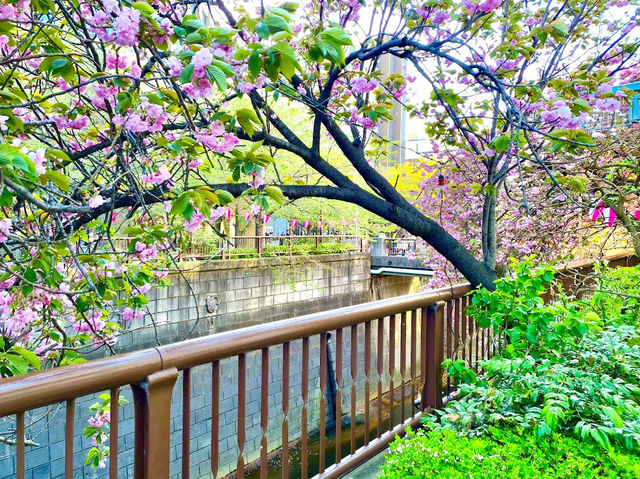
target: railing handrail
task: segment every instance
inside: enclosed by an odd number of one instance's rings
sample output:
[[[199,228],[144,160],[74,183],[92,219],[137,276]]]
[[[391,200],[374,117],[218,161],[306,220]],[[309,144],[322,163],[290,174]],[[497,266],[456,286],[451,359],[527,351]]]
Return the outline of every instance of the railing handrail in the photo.
[[[103,390],[139,382],[151,373],[170,368],[184,369],[215,360],[234,356],[241,353],[353,325],[364,321],[430,305],[464,295],[472,289],[467,283],[432,291],[382,300],[320,312],[224,332],[158,347],[86,362],[10,378],[0,379],[0,417],[55,403]],[[572,261],[558,270],[562,272],[587,267],[594,264],[593,259]],[[630,256],[629,250],[606,255],[604,259],[614,261]]]
[[[180,370],[262,348],[326,332],[414,309],[421,308],[462,296],[471,291],[470,285],[466,283],[436,290],[335,309],[238,329],[148,349],[29,374],[0,380],[0,417],[10,415],[112,388],[140,382],[152,373],[173,368]]]

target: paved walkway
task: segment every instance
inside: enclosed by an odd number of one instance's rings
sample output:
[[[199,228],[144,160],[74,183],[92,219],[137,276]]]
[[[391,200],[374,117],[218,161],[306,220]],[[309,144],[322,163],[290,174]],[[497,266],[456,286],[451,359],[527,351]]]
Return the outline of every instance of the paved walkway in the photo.
[[[384,462],[385,456],[389,453],[389,449],[387,448],[376,455],[360,466],[355,469],[350,473],[344,476],[344,479],[371,479],[379,477],[382,473],[381,468]]]

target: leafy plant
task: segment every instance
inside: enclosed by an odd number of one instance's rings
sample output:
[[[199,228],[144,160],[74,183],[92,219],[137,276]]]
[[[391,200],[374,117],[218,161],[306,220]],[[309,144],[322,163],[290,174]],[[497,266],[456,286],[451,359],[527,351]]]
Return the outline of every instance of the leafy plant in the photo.
[[[467,435],[482,435],[495,425],[511,425],[531,432],[538,439],[556,432],[562,432],[607,448],[617,444],[628,449],[640,448],[640,348],[637,344],[640,334],[634,327],[622,324],[619,300],[617,312],[611,300],[607,304],[607,325],[601,326],[603,322],[590,306],[592,302],[568,301],[565,297],[551,304],[544,304],[540,296],[550,284],[553,273],[549,268],[531,269],[529,262],[514,264],[515,275],[498,281],[496,291],[478,290],[469,314],[484,327],[504,328],[510,341],[496,357],[480,363],[483,373],[477,376],[460,361],[448,361],[443,364],[461,389],[461,400],[448,404],[437,420],[430,418],[437,428],[453,429]]]
[[[506,357],[514,357],[521,354],[529,354],[537,358],[543,354],[555,353],[584,336],[589,330],[598,329],[599,318],[579,314],[579,304],[561,300],[550,304],[545,304],[543,296],[549,288],[554,278],[554,271],[550,266],[534,268],[531,257],[519,263],[512,257],[511,262],[513,276],[498,279],[495,284],[495,292],[482,288],[474,292],[468,312],[480,326],[486,328],[490,327],[505,332],[509,340],[503,353]]]
[[[598,315],[627,324],[640,325],[640,266],[628,267],[608,268],[606,264],[595,265],[597,275],[593,295],[586,301],[586,305]]]
[[[452,431],[408,431],[407,436],[394,442],[383,466],[382,479],[428,478],[437,477],[450,479],[467,478],[481,479],[510,478],[573,478],[640,478],[640,457],[627,453],[603,450],[594,445],[585,444],[576,439],[555,434],[538,441],[516,429],[506,428],[491,428],[485,437],[464,437]]]
[[[106,464],[106,460],[110,455],[110,448],[108,444],[109,439],[111,415],[111,401],[110,394],[104,393],[99,396],[100,402],[97,402],[90,406],[93,416],[88,420],[89,426],[85,427],[83,431],[84,437],[92,439],[93,446],[87,453],[85,464],[94,467],[104,468]],[[118,402],[118,407],[127,403],[126,399],[120,395]]]

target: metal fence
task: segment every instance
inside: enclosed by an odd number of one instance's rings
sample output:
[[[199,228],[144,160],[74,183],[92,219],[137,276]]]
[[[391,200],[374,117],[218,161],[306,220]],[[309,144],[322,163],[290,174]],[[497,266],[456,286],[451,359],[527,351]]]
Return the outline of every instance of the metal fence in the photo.
[[[234,236],[217,240],[210,243],[193,243],[187,246],[182,253],[182,257],[197,259],[208,258],[227,259],[247,257],[280,256],[289,256],[311,252],[323,252],[327,253],[336,252],[368,252],[368,242],[361,237],[352,235],[290,235],[286,236]],[[337,246],[335,250],[330,247]]]
[[[181,478],[189,478],[192,448],[191,433],[200,420],[210,425],[209,463],[205,477],[220,477],[220,398],[229,387],[237,387],[236,462],[234,477],[243,478],[250,469],[257,468],[260,478],[274,477],[270,460],[275,450],[280,455],[277,477],[290,478],[290,451],[295,442],[300,448],[299,478],[338,478],[384,448],[407,427],[416,424],[425,412],[439,407],[453,386],[440,367],[444,358],[459,358],[477,369],[479,360],[490,357],[500,346],[500,338],[489,330],[478,327],[466,312],[471,297],[469,285],[463,284],[422,294],[411,295],[323,312],[231,331],[146,350],[8,379],[0,380],[0,417],[15,417],[16,478],[25,479],[25,414],[37,408],[56,405],[66,411],[64,453],[66,478],[74,478],[75,401],[85,395],[109,390],[112,405],[116,404],[121,390],[130,387],[133,393],[135,422],[133,472],[135,478],[167,478],[170,474],[170,441],[172,420],[176,419],[181,433]],[[258,460],[251,460],[245,450],[247,439],[247,359],[249,355],[261,363],[258,382],[260,438]],[[192,415],[192,369],[210,364],[211,384],[209,413]],[[268,439],[269,408],[276,400],[269,390],[274,369],[269,360],[277,348],[282,367],[276,368],[281,394],[277,401],[282,410],[279,436],[276,446]],[[592,283],[593,261],[573,262],[558,272],[566,292]],[[335,440],[335,451],[328,451],[328,415],[335,417],[335,438],[342,437],[342,395],[350,398],[348,453],[343,456],[340,441]],[[109,478],[119,478],[119,407],[111,407]],[[298,390],[302,400],[299,434],[290,436],[292,388],[290,382],[292,365],[302,372]],[[309,459],[312,414],[317,419],[318,462],[312,474]],[[310,362],[319,362],[319,402],[310,399]],[[237,374],[235,384],[221,383],[221,361],[233,361]],[[608,257],[612,266],[635,265],[639,260],[627,252]],[[172,405],[176,383],[180,384],[182,400],[181,420]],[[363,438],[357,439],[355,430],[358,403],[362,405]],[[335,340],[335,361],[330,360],[329,336]],[[365,386],[360,390],[355,385],[362,381]],[[349,362],[349,375],[343,373]],[[310,348],[311,342],[321,347]]]
[[[135,429],[134,478],[169,478],[169,455],[172,413],[172,395],[177,381],[182,387],[181,450],[182,478],[190,478],[190,432],[193,425],[191,410],[191,369],[201,365],[211,364],[211,409],[205,421],[210,422],[210,477],[219,477],[220,402],[221,390],[220,362],[232,358],[237,366],[237,461],[235,477],[245,477],[248,466],[259,467],[259,478],[268,477],[273,445],[268,439],[269,418],[270,352],[276,348],[282,352],[281,395],[278,402],[282,409],[281,437],[276,448],[280,451],[279,476],[289,478],[289,449],[295,440],[300,448],[300,477],[309,478],[310,412],[319,413],[317,478],[337,478],[381,450],[408,426],[415,425],[426,410],[439,406],[450,384],[439,367],[444,358],[459,356],[472,364],[489,356],[493,348],[488,331],[477,327],[466,315],[468,284],[450,288],[323,312],[232,331],[146,350],[0,381],[0,416],[16,415],[16,478],[25,478],[25,413],[35,408],[63,403],[66,410],[65,445],[65,477],[73,478],[75,400],[85,395],[108,390],[114,406],[122,388],[131,387],[134,399]],[[260,386],[260,419],[261,435],[259,460],[250,465],[245,453],[247,406],[247,354],[259,354],[262,367]],[[342,457],[339,439],[330,455],[327,449],[328,415],[335,416],[335,437],[342,437],[342,396],[350,393],[350,409],[346,415],[351,425],[349,453]],[[301,431],[298,438],[289,435],[291,389],[289,381],[292,364],[301,367],[302,379],[298,393],[302,396]],[[312,351],[320,355],[319,393],[319,411],[310,411],[309,365]],[[112,406],[111,415],[109,477],[118,478],[118,407]],[[355,431],[357,402],[363,406],[364,438],[356,439]],[[331,334],[335,342],[335,377],[326,373],[332,365],[326,345]],[[300,356],[292,357],[290,348],[294,341],[302,343]],[[364,391],[357,398],[356,384],[364,380]],[[319,338],[320,349],[310,349],[310,340]],[[351,362],[349,378],[343,374],[344,363]],[[419,397],[419,407],[412,407]]]

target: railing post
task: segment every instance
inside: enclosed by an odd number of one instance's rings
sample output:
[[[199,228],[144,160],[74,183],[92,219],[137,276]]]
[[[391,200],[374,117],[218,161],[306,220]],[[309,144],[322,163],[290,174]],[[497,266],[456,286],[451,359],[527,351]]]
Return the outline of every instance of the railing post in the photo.
[[[428,409],[437,409],[441,407],[442,403],[442,372],[441,365],[443,361],[443,336],[444,308],[445,302],[441,301],[428,307],[426,311],[426,324],[424,329],[426,336],[423,341],[425,347],[422,353],[425,355],[425,377],[423,381],[421,408],[424,411]]]
[[[178,376],[176,367],[151,374],[142,382],[132,386],[135,408],[135,435],[134,478],[139,479],[168,479],[169,475],[170,440],[171,424],[171,409],[172,391]]]

